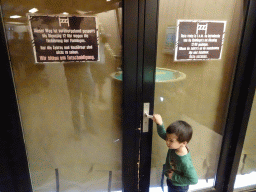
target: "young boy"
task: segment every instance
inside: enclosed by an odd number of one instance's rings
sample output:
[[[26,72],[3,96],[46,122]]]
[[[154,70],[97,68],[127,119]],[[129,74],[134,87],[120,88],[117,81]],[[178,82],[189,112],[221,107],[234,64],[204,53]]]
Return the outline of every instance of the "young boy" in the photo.
[[[167,154],[165,168],[166,166],[165,174],[167,177],[168,192],[178,191],[180,192],[184,192],[188,191],[189,185],[198,183],[198,179],[196,171],[192,163],[191,155],[187,146],[192,137],[192,132],[193,134],[192,128],[189,124],[184,121],[177,121],[173,123],[165,130],[164,128],[163,121],[161,116],[157,114],[153,115],[153,120],[157,125],[157,130],[160,137],[166,141],[166,144],[169,149]]]

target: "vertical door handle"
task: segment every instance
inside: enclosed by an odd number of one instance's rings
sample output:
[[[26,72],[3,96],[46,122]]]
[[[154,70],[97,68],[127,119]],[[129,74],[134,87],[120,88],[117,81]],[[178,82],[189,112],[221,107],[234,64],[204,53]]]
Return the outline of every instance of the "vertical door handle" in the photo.
[[[153,116],[151,115],[149,115],[150,105],[150,103],[144,103],[143,116],[143,132],[148,132],[149,130],[149,126],[148,128],[149,124],[149,118],[153,118]]]

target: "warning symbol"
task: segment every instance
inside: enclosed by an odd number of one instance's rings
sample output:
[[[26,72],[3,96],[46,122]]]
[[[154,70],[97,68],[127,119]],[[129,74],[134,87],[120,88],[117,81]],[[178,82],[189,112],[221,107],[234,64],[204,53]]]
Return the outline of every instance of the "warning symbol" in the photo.
[[[198,31],[205,31],[205,36],[207,34],[207,30],[208,24],[206,23],[205,25],[198,23],[197,24],[197,29],[196,34],[198,34]]]
[[[59,26],[63,26],[60,24],[68,24],[68,28],[70,26],[69,23],[69,18],[67,17],[65,18],[59,17]]]

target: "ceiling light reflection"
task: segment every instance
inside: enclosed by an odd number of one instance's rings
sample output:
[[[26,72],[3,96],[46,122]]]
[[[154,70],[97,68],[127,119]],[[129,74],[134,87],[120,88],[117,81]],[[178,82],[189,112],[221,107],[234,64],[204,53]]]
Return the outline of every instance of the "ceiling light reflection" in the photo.
[[[37,8],[33,8],[29,10],[30,13],[34,13],[38,11],[38,9]]]
[[[9,17],[15,19],[17,18],[21,18],[23,16],[17,15],[13,15]]]

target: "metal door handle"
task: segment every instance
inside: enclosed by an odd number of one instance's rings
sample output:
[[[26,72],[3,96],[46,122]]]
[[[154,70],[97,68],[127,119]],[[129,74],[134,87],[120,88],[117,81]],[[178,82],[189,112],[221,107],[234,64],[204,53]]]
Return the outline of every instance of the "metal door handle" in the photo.
[[[153,118],[153,115],[149,115],[148,113],[145,113],[145,116],[148,118]]]
[[[143,132],[148,132],[149,130],[149,126],[148,128],[149,124],[149,118],[153,118],[153,116],[151,115],[147,115],[149,114],[150,104],[151,103],[144,103],[144,107],[143,112],[144,113],[143,116]]]

